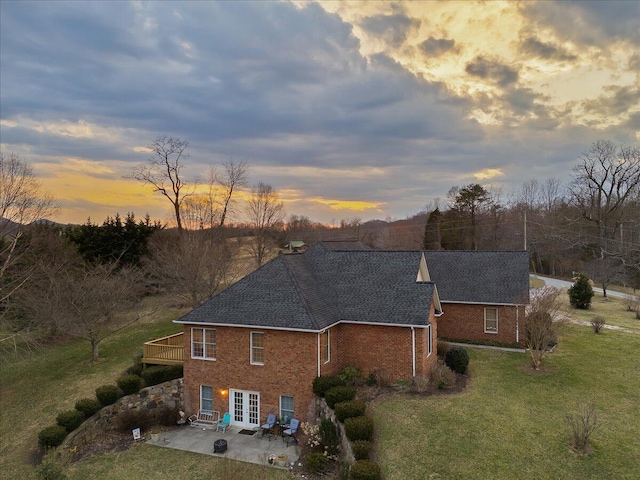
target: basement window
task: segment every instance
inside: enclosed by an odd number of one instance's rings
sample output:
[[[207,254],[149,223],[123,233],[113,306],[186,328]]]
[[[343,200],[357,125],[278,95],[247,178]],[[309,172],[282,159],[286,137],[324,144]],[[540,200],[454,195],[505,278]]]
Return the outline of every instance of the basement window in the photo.
[[[484,308],[484,333],[498,333],[498,312],[497,308]]]

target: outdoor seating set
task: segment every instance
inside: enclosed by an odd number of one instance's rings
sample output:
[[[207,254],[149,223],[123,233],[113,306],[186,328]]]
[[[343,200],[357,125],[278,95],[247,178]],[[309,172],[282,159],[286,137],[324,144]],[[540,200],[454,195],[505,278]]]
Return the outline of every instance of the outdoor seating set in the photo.
[[[299,426],[299,420],[294,418],[287,425],[286,421],[279,422],[275,414],[269,413],[265,422],[261,426],[261,435],[263,438],[266,433],[270,442],[272,436],[281,435],[284,441],[286,441],[288,447],[290,439],[293,439],[296,444],[297,442],[296,434]]]
[[[199,410],[197,414],[191,415],[188,419],[189,425],[196,427],[200,427],[204,429],[213,428],[226,434],[226,429],[230,422],[231,416],[228,412],[223,415],[222,419],[220,419],[220,411]]]

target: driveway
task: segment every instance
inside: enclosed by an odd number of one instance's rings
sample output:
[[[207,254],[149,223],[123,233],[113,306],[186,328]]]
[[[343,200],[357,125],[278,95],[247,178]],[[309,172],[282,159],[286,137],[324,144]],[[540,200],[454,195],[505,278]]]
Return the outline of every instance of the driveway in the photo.
[[[563,280],[551,277],[541,275],[531,274],[530,277],[540,279],[544,281],[546,285],[557,288],[568,288],[574,285],[572,281]],[[633,298],[633,295],[610,290],[608,288],[607,292],[607,296],[619,298]],[[601,294],[603,293],[602,288],[596,287],[594,285],[593,290]]]

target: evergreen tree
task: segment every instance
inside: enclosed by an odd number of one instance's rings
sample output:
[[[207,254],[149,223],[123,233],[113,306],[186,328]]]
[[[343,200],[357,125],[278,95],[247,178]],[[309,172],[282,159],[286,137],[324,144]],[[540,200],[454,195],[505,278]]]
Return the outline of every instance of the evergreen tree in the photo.
[[[568,293],[570,299],[570,303],[574,308],[581,309],[589,309],[591,304],[591,300],[594,294],[593,290],[588,277],[585,273],[579,273],[576,278],[574,285],[569,288]]]

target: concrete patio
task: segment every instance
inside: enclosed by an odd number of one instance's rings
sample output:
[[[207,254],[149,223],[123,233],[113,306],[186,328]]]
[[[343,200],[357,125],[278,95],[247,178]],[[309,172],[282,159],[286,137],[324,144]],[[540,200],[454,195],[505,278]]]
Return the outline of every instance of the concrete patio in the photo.
[[[267,434],[263,437],[259,431],[252,435],[239,434],[241,428],[233,427],[227,427],[226,432],[217,432],[213,429],[206,429],[184,426],[176,429],[161,433],[157,441],[150,440],[146,443],[156,446],[181,450],[262,465],[268,465],[268,459],[271,454],[277,455],[282,454],[287,455],[287,463],[295,463],[299,457],[299,447],[290,440],[288,448],[282,437],[273,434],[270,438]],[[223,439],[227,441],[227,450],[223,453],[213,453],[215,440]]]

